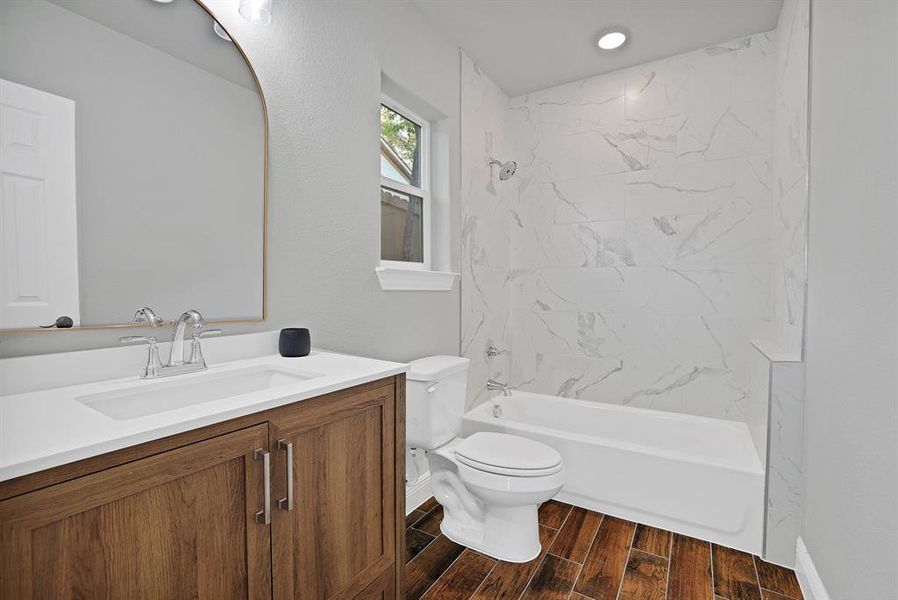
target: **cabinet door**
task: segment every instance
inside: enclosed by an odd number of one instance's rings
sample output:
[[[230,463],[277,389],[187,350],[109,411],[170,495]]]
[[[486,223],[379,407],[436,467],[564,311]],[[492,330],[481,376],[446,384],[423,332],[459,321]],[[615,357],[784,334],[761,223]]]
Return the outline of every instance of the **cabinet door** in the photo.
[[[362,591],[354,600],[395,600],[396,596],[395,594],[396,578],[393,567],[385,572],[375,581]]]
[[[354,598],[395,561],[394,384],[390,383],[303,402],[300,409],[278,414],[271,418],[271,445],[274,456],[273,494],[279,505],[274,510],[272,525],[273,549],[274,597],[278,599],[324,600]],[[287,443],[292,445],[292,475],[293,509],[287,506]]]
[[[175,599],[270,598],[270,527],[255,522],[255,513],[263,508],[263,463],[254,459],[254,449],[268,447],[268,426],[260,425],[179,448],[0,502],[0,597],[19,600],[42,599]]]

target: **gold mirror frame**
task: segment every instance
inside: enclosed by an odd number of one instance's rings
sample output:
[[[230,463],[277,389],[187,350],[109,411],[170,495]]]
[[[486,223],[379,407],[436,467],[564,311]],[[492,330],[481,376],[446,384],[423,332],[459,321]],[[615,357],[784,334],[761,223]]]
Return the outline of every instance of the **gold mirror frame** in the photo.
[[[264,139],[263,176],[263,222],[262,240],[263,244],[262,255],[262,318],[254,319],[206,320],[208,324],[222,325],[235,324],[261,323],[267,320],[268,312],[267,284],[268,266],[268,224],[269,216],[268,193],[269,147],[269,121],[266,101],[257,75],[244,50],[223,24],[219,21],[202,0],[193,0],[199,7],[224,30],[243,59],[253,78],[260,100],[263,116]],[[89,331],[94,330],[144,328],[149,326],[145,323],[123,323],[119,324],[76,326],[68,328],[59,328],[55,327],[45,328],[36,327],[28,328],[0,329],[0,335],[14,334],[44,333],[74,331]],[[161,326],[170,325],[168,321]]]

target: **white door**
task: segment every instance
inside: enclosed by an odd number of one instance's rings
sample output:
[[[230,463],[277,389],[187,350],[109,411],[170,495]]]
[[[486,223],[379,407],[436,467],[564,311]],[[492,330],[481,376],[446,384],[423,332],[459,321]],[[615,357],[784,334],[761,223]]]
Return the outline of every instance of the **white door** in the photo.
[[[72,100],[0,79],[0,329],[25,328],[51,324],[60,316],[70,316],[76,325],[80,323],[79,306],[75,172],[75,104]]]

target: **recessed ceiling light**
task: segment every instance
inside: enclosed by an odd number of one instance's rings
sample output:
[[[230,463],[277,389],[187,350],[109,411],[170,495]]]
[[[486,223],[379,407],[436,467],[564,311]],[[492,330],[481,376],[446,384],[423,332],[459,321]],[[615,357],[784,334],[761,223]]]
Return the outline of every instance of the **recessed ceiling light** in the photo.
[[[619,28],[613,28],[615,29],[606,30],[600,33],[596,42],[598,47],[603,50],[612,50],[617,49],[624,45],[627,41],[628,37],[625,31]]]

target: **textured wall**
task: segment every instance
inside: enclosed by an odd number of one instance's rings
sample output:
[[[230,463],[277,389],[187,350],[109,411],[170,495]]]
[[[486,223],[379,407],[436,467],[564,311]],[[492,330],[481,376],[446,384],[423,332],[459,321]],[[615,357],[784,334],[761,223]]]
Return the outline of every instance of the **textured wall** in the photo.
[[[436,353],[457,354],[459,349],[459,285],[451,292],[382,292],[374,272],[379,260],[379,109],[382,72],[448,117],[444,134],[449,141],[450,191],[438,199],[447,208],[437,211],[447,232],[457,227],[458,161],[459,51],[406,2],[275,2],[271,26],[253,26],[239,17],[234,0],[211,0],[207,4],[245,49],[259,77],[268,104],[270,124],[269,320],[265,324],[227,327],[229,333],[275,329],[287,325],[310,326],[315,346],[389,359],[405,360]],[[120,331],[103,331],[0,336],[0,357],[117,345]],[[457,244],[446,244],[450,249],[442,266],[458,265]]]
[[[513,355],[511,378],[516,387],[552,394],[741,420],[748,391],[749,332],[753,323],[770,318],[770,225],[772,218],[769,167],[771,147],[774,43],[772,33],[760,35],[511,99],[510,126],[520,164],[511,233],[510,326]]]
[[[898,248],[895,232],[898,227],[898,72],[895,65],[898,54],[898,4],[891,1],[832,0],[812,3],[810,194],[806,362],[805,438],[805,493],[802,538],[832,599],[895,599],[898,586],[898,406]]]

